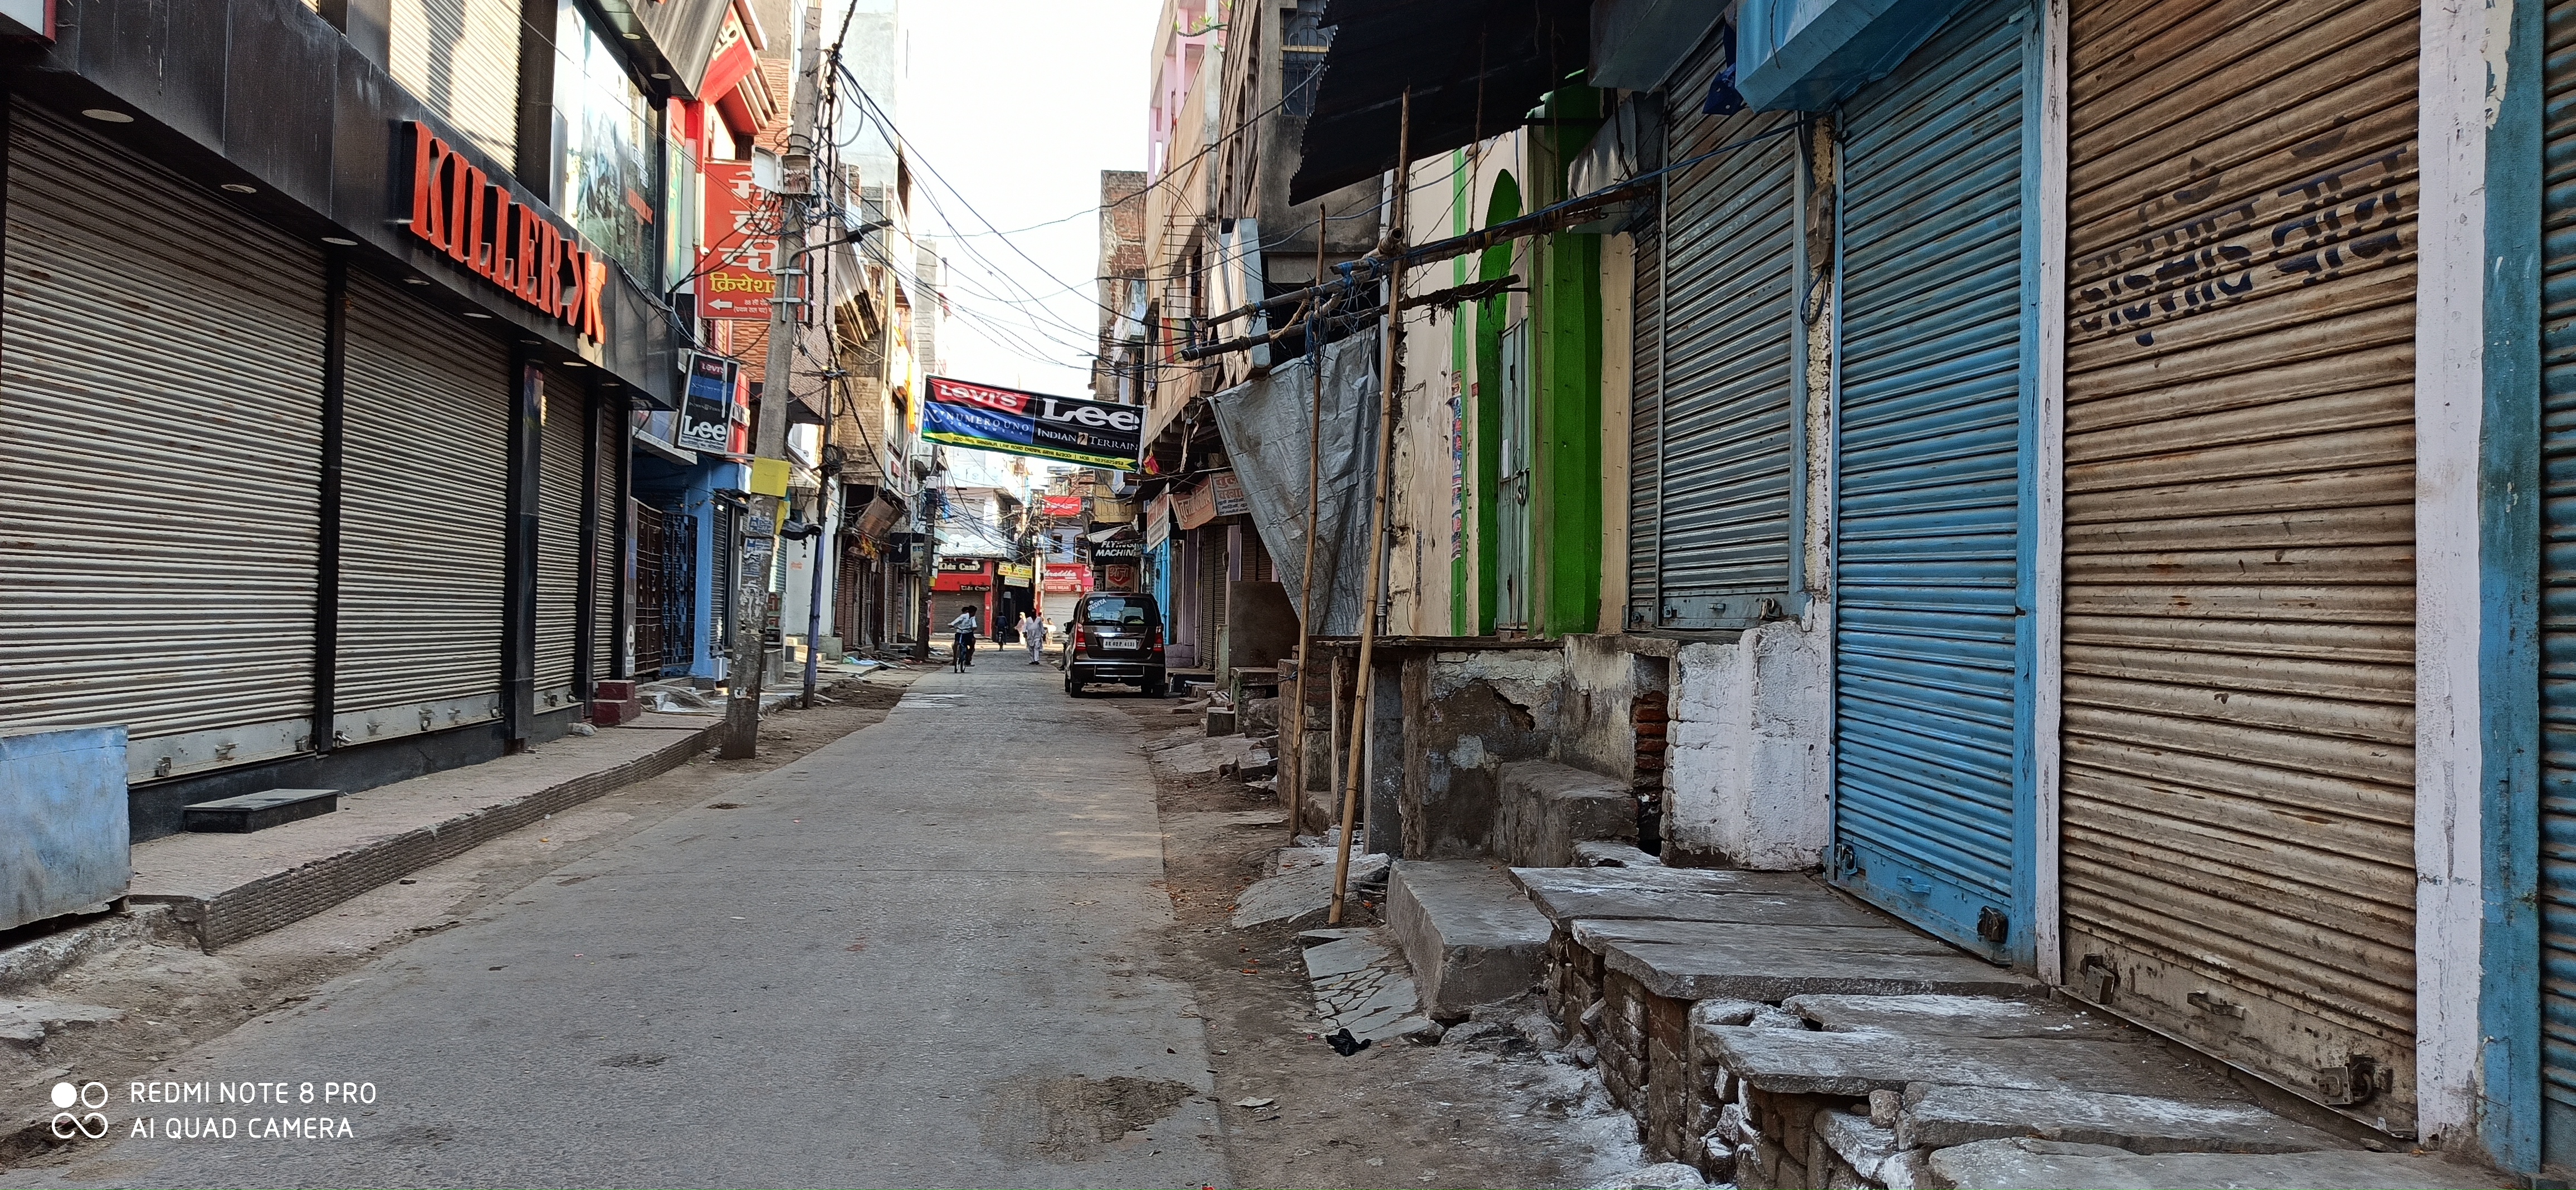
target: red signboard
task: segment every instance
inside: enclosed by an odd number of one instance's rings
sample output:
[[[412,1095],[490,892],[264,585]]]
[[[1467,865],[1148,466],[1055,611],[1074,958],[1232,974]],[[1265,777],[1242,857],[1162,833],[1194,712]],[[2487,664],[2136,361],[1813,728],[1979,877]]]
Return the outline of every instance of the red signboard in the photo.
[[[594,343],[603,340],[602,294],[608,276],[606,263],[580,247],[576,237],[533,208],[517,202],[506,186],[496,184],[421,123],[407,121],[413,156],[408,225],[415,235],[522,302],[558,320]]]
[[[759,209],[763,191],[752,182],[749,163],[716,161],[705,165],[706,202],[703,244],[710,258],[701,264],[706,270],[698,279],[698,304],[702,318],[769,321],[778,280],[773,272],[780,247],[776,237],[752,234],[770,221]]]
[[[1084,513],[1084,498],[1077,495],[1043,495],[1041,499],[1041,511],[1049,517],[1066,518],[1081,517]]]
[[[1044,590],[1050,593],[1077,593],[1088,589],[1091,572],[1089,567],[1079,563],[1047,563]]]

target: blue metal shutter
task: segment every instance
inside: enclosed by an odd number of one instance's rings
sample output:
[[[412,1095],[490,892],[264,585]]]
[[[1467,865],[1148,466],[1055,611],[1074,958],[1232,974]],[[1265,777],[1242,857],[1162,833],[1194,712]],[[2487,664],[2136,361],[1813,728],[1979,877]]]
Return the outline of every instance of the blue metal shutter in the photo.
[[[1834,879],[1954,943],[1998,960],[2030,953],[2030,917],[2015,895],[2017,757],[2024,745],[2019,685],[2023,481],[2022,410],[2029,381],[2023,325],[2023,69],[2026,2],[2005,0],[1963,13],[1889,77],[1859,93],[1845,109],[1841,362],[1837,498]]]
[[[2544,475],[2542,754],[2540,792],[2542,1159],[2557,1169],[2576,1168],[2576,102],[2576,3],[2563,1],[2547,8],[2542,286]]]
[[[1795,289],[1798,270],[1797,138],[1785,133],[1676,172],[1666,184],[1658,278],[1662,285],[1657,397],[1658,466],[1648,475],[1656,537],[1653,587],[1632,589],[1629,623],[1642,627],[1713,629],[1744,627],[1789,608],[1793,578],[1790,515],[1796,479],[1793,426],[1800,338],[1795,329]],[[1716,119],[1698,111],[1725,48],[1715,36],[1674,76],[1665,160],[1678,162],[1796,122],[1792,113],[1748,112]]]

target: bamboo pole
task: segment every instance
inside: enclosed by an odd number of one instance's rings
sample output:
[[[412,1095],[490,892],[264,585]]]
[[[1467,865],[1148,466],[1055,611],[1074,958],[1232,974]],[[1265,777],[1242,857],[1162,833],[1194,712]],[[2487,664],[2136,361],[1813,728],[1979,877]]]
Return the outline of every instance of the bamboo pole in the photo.
[[[1388,276],[1386,339],[1376,443],[1372,520],[1361,621],[1348,777],[1343,790],[1334,884],[1327,924],[1337,925],[1343,920],[1356,804],[1365,768],[1375,682],[1372,668],[1380,587],[1384,578],[1384,543],[1389,497],[1394,409],[1399,386],[1403,271],[1394,269]],[[1410,86],[1403,93],[1399,118],[1399,153],[1390,190],[1390,254],[1402,260],[1410,160]]]
[[[1282,754],[1290,747],[1297,748],[1293,780],[1287,794],[1287,816],[1291,844],[1299,833],[1304,787],[1306,782],[1304,742],[1310,679],[1309,656],[1315,610],[1314,584],[1320,500],[1320,440],[1323,358],[1320,342],[1323,321],[1319,307],[1307,324],[1307,343],[1313,377],[1310,423],[1309,496],[1300,613],[1300,629],[1296,657],[1296,694],[1293,712],[1293,733],[1282,738]],[[1317,225],[1316,276],[1320,280],[1324,266],[1327,219],[1320,211]],[[1280,772],[1287,773],[1293,768],[1283,763]]]

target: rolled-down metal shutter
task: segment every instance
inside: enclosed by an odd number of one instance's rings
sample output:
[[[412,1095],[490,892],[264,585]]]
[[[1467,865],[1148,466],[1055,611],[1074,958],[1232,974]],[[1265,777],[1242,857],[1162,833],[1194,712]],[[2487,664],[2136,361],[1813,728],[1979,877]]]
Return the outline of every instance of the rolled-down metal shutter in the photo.
[[[513,164],[516,144],[522,9],[521,0],[391,0],[388,9],[389,74],[506,169]],[[579,46],[562,46],[576,57],[558,62],[555,71],[578,70]],[[550,44],[558,36],[554,21],[548,20],[538,34]]]
[[[537,710],[541,713],[568,705],[574,698],[575,651],[578,632],[583,563],[582,516],[585,501],[586,385],[566,372],[548,368],[543,373],[543,411],[539,456],[537,536],[535,689]]]
[[[2073,991],[2401,1134],[2414,1125],[2413,472],[2417,8],[2408,0],[2365,0],[2323,12],[2288,2],[2230,1],[2148,6],[2077,3],[2070,14],[2069,314],[2066,392],[2063,840],[2064,962]]]
[[[1796,345],[1794,292],[1798,261],[1796,136],[1784,133],[1678,171],[1667,182],[1661,240],[1662,318],[1658,466],[1653,475],[1657,533],[1655,586],[1631,593],[1631,621],[1675,630],[1745,627],[1787,608],[1792,585],[1790,511],[1796,471],[1792,455]],[[1796,121],[1794,113],[1748,112],[1722,119],[1700,113],[1711,75],[1725,62],[1720,33],[1675,76],[1665,160],[1679,162]]]
[[[629,420],[623,399],[599,398],[597,451],[593,465],[592,506],[596,511],[596,542],[592,564],[592,619],[591,682],[611,678],[628,672],[621,660],[623,645],[618,628],[630,585],[627,581],[631,539],[620,531],[618,510],[627,506],[622,494]]]
[[[2576,541],[2576,255],[2576,175],[2560,164],[2576,160],[2576,48],[2576,0],[2559,0],[2547,8],[2545,161],[2553,166],[2545,175],[2542,276],[2545,546],[2542,556],[2543,738],[2539,813],[2541,958],[2541,1154],[2547,1174],[2563,1181],[2576,1166],[2576,555],[2561,543]]]
[[[1995,0],[1959,14],[1890,77],[1862,91],[1846,107],[1837,569],[1834,875],[1838,882],[1952,942],[1998,960],[2028,955],[2032,927],[2015,878],[2017,761],[2024,733],[2016,668],[2021,636],[2022,415],[2026,384],[2022,312],[2024,39],[2033,17],[2027,0]]]
[[[0,552],[0,725],[123,724],[130,730],[129,778],[144,781],[275,759],[309,750],[314,699],[325,309],[323,257],[312,245],[269,231],[186,181],[54,117],[20,105],[9,119],[5,316],[0,316],[0,483],[10,510]]]
[[[360,743],[491,720],[500,716],[507,556],[507,490],[511,368],[501,346],[370,276],[354,275],[349,282],[344,395],[341,536],[334,728],[343,742]]]
[[[1655,595],[1659,570],[1662,415],[1662,336],[1664,329],[1661,208],[1652,219],[1645,220],[1634,236],[1634,276],[1631,336],[1630,491],[1629,495],[1628,584],[1630,595],[1625,625],[1629,629],[1653,628],[1660,617],[1660,604]]]

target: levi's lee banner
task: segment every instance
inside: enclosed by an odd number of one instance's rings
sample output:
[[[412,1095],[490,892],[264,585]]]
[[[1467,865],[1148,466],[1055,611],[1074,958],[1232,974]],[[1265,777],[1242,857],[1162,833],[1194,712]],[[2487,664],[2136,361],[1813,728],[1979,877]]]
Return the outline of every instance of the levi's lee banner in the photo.
[[[1124,471],[1135,471],[1144,411],[1135,406],[1050,396],[931,376],[922,409],[922,438],[944,444],[1070,462],[1092,467]]]

